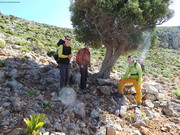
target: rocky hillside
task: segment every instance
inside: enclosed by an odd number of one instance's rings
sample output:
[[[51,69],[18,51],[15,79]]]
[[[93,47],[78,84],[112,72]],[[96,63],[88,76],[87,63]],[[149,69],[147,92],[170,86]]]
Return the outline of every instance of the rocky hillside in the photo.
[[[180,49],[180,26],[176,27],[159,27],[157,33],[157,35],[159,39],[160,43],[160,47],[168,48],[179,49]]]
[[[45,55],[41,55],[29,53],[25,54],[18,50],[18,46],[13,45],[8,47],[10,48],[1,49],[0,54],[0,59],[6,61],[6,64],[0,68],[0,101],[1,99],[0,106],[0,133],[3,135],[7,134],[12,135],[18,135],[23,134],[18,128],[22,127],[26,128],[22,119],[28,117],[32,114],[46,114],[46,123],[42,130],[43,133],[52,135],[56,134],[77,135],[121,135],[125,134],[130,135],[155,135],[159,134],[170,135],[179,135],[180,119],[179,120],[180,112],[180,102],[175,95],[172,94],[172,88],[171,83],[179,83],[179,77],[175,78],[169,83],[157,80],[157,79],[151,76],[144,76],[143,95],[143,105],[140,109],[136,107],[133,87],[127,86],[125,90],[125,95],[124,99],[115,97],[114,94],[117,90],[118,83],[116,80],[106,79],[108,80],[100,79],[94,80],[91,77],[88,82],[89,86],[88,91],[84,92],[79,91],[77,85],[79,81],[79,74],[75,64],[72,64],[72,72],[71,77],[72,79],[70,87],[61,92],[60,97],[57,97],[55,92],[58,88],[59,82],[59,71],[53,59]],[[98,67],[93,67],[94,72]]]
[[[0,135],[22,135],[25,133],[18,128],[26,128],[23,119],[28,117],[33,114],[46,114],[46,123],[41,130],[44,135],[159,135],[180,135],[180,100],[173,92],[175,85],[179,87],[180,85],[179,75],[173,76],[165,80],[158,78],[149,74],[145,74],[142,91],[143,93],[143,104],[141,108],[136,108],[135,97],[135,89],[128,84],[125,88],[125,94],[124,98],[118,98],[114,95],[118,90],[118,80],[123,71],[113,71],[112,76],[113,79],[94,79],[90,77],[88,80],[88,89],[85,91],[80,91],[78,87],[80,76],[77,65],[72,60],[71,67],[71,79],[69,87],[62,90],[59,97],[56,96],[56,92],[59,86],[59,72],[57,64],[52,57],[47,56],[46,49],[40,52],[37,48],[33,51],[33,47],[28,51],[24,51],[24,46],[15,42],[7,42],[19,35],[8,34],[1,30],[0,35],[0,41],[5,45],[0,50],[0,131]],[[99,70],[98,59],[93,59],[93,71],[90,72],[93,73]],[[174,52],[169,50],[169,54],[177,55],[176,58],[179,58],[179,51]],[[35,45],[36,42],[32,40],[28,43],[29,47]],[[174,64],[176,70],[180,70],[178,64]],[[29,37],[27,33],[22,34]],[[5,28],[10,28],[6,24]],[[152,66],[156,66],[155,62]],[[27,20],[27,25],[29,24]]]

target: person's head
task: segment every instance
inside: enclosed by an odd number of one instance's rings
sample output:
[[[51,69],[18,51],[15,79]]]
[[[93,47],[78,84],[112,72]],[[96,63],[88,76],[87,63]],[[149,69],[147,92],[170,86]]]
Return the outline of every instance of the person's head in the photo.
[[[133,63],[134,61],[133,56],[129,55],[128,57],[128,61],[129,63]]]
[[[65,39],[65,44],[69,44],[69,43],[71,40],[72,39],[68,36],[66,36]]]
[[[90,45],[90,43],[89,42],[85,42],[85,48],[89,49]]]

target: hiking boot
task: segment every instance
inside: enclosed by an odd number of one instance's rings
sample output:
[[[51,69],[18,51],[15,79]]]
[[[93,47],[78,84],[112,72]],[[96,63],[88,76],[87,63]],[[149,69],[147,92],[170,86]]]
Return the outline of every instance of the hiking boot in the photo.
[[[125,96],[122,94],[116,94],[116,96],[121,98]]]
[[[141,106],[141,104],[138,103],[137,106],[139,109]]]

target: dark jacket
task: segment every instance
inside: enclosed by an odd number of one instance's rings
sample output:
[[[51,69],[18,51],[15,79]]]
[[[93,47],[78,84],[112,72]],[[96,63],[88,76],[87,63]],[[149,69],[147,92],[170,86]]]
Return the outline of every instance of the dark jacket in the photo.
[[[68,56],[71,55],[71,47],[70,46],[60,45],[58,48],[58,58],[59,56],[58,64],[69,64],[70,62],[70,58],[69,60]]]

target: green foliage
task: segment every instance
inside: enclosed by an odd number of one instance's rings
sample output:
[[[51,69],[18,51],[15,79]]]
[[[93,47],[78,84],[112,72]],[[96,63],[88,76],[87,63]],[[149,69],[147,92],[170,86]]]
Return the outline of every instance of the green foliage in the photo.
[[[53,103],[49,102],[47,103],[43,103],[43,109],[48,110],[52,109],[51,108],[51,104]]]
[[[135,0],[127,1],[111,0],[113,1],[99,0],[93,2],[91,1],[85,1],[77,0],[71,5],[70,10],[72,13],[72,17],[71,19],[77,35],[77,39],[80,41],[85,41],[89,40],[98,45],[99,42],[107,36],[107,38],[112,38],[117,36],[130,39],[139,34],[146,29],[152,28],[158,23],[160,23],[168,19],[172,16],[173,12],[167,8],[171,0],[164,1],[158,0],[154,1],[148,0],[139,2]],[[130,35],[126,37],[123,37],[123,33]],[[140,41],[137,39],[140,37],[135,37],[136,41]],[[106,33],[109,32],[109,34]]]
[[[7,28],[3,31],[5,31],[6,34],[7,32],[7,34],[16,36],[18,34],[16,32],[11,30],[12,29]]]
[[[10,20],[5,19],[4,21],[6,24],[10,23]]]
[[[170,78],[174,76],[171,69],[167,68],[166,68],[162,70],[162,73],[164,77],[169,78]]]
[[[126,117],[136,118],[135,117],[137,116],[134,114],[130,113],[126,113]]]
[[[48,52],[55,52],[57,49],[57,47],[46,46],[45,50]]]
[[[145,70],[144,74],[149,74],[160,79],[160,80],[167,81],[167,78],[171,78],[180,75],[179,71],[180,63],[179,65],[180,61],[179,56],[180,50],[176,50],[161,48],[156,48],[154,49],[150,49],[147,53],[145,57],[144,63],[145,65]],[[132,52],[128,54],[120,57],[116,63],[114,67],[114,69],[124,73],[126,71],[127,65],[127,57],[128,55],[139,56],[137,57],[141,58],[141,52]]]
[[[73,34],[74,30],[73,29],[63,28],[52,26],[45,24],[41,24],[34,22],[28,22],[19,19],[12,16],[9,16],[10,20],[5,19],[2,17],[0,17],[1,18],[0,21],[0,29],[2,33],[6,36],[13,35],[16,37],[14,38],[8,38],[7,43],[10,44],[15,44],[23,46],[25,46],[27,47],[22,49],[23,52],[36,51],[34,52],[39,53],[44,49],[49,48],[46,50],[53,50],[55,51],[56,46],[57,48],[56,44],[61,37],[63,40],[66,35],[68,35],[74,39],[71,41],[72,45],[80,43],[75,40],[74,32]],[[12,29],[11,25],[13,26],[13,31]],[[47,48],[46,46],[47,44]]]
[[[1,25],[2,24],[6,22],[2,19],[0,19],[0,24],[1,22],[0,27]]]
[[[31,32],[35,31],[31,28],[26,28],[27,31],[33,31]]]
[[[40,130],[41,126],[42,128],[43,126],[46,122],[44,121],[46,116],[44,115],[38,114],[36,117],[34,114],[29,116],[31,117],[28,119],[29,118],[24,118],[24,121],[27,127],[26,129],[21,129],[24,130],[27,134],[28,135],[40,135],[41,134]]]
[[[6,66],[6,62],[2,60],[0,60],[0,67],[5,67]]]
[[[24,92],[26,95],[31,97],[31,96],[35,95],[35,92],[28,90],[24,91]]]
[[[139,8],[137,2],[131,3],[134,2],[123,3],[123,1],[115,0],[110,1],[104,0],[96,0],[100,3],[92,3],[96,5],[92,8],[94,15],[99,15],[99,20],[103,17],[108,20],[99,21],[100,22],[96,27],[91,23],[92,21],[88,16],[84,10],[79,8],[85,4],[78,0],[82,5],[81,4],[78,9],[74,4],[70,9],[78,13],[71,17],[76,21],[72,24],[75,26],[75,31],[80,34],[75,34],[73,29],[61,28],[53,26],[31,22],[29,23],[22,20],[18,20],[17,18],[13,18],[13,20],[9,21],[2,18],[0,20],[0,30],[4,35],[9,37],[6,41],[6,45],[18,44],[22,46],[21,51],[26,53],[32,51],[39,53],[43,50],[45,50],[48,52],[55,52],[57,47],[56,43],[57,43],[60,38],[64,39],[65,36],[68,35],[72,38],[71,42],[72,50],[74,56],[84,43],[77,41],[90,41],[94,45],[96,44],[95,48],[99,49],[92,49],[91,52],[92,57],[98,59],[96,60],[102,62],[106,54],[106,47],[101,47],[101,41],[103,37],[104,42],[102,43],[107,43],[110,47],[112,44],[117,47],[117,45],[124,41],[123,32],[130,34],[127,41],[136,42],[132,44],[128,44],[129,48],[137,48],[135,43],[139,44],[142,39],[142,33],[137,30],[131,26],[127,27],[128,23],[123,24],[120,27],[118,21],[124,20],[122,22],[126,20],[127,15],[122,15],[125,18],[122,18],[120,13],[127,11],[129,15],[133,14],[137,15],[142,14],[147,21],[149,16],[150,16],[154,9],[151,9],[151,3],[155,4],[155,2],[144,1],[145,4],[139,3],[144,9],[148,9],[142,12]],[[160,79],[165,81],[169,78],[180,75],[179,69],[180,65],[179,59],[177,55],[179,55],[179,50],[175,50],[159,48],[156,48],[159,44],[160,41],[157,38],[156,34],[166,33],[176,31],[180,29],[180,27],[160,27],[157,29],[151,29],[149,33],[150,33],[152,47],[149,51],[146,56],[145,63],[145,74],[151,74],[155,77],[159,77],[159,74],[161,74]],[[127,66],[127,52],[125,55],[120,57],[117,62],[114,66],[112,71],[118,70],[124,72]],[[141,51],[144,46],[142,46],[138,53],[130,51],[128,53],[133,54],[131,55],[141,56]],[[114,21],[112,25],[108,25],[109,21],[108,16]],[[107,30],[104,35],[99,35],[103,30]],[[13,25],[13,31],[9,28],[10,24]],[[15,34],[16,36],[12,38],[8,35]],[[132,23],[138,23],[134,19]],[[111,18],[116,16],[115,21]],[[138,19],[142,19],[141,15],[140,15]],[[86,7],[92,6],[91,3]],[[141,29],[138,24],[137,28]],[[106,22],[106,24],[102,24],[100,23]],[[110,39],[118,39],[113,41]],[[93,63],[91,64],[95,65],[98,63]],[[118,14],[114,14],[115,11]],[[85,2],[90,2],[89,0]],[[108,27],[110,29],[105,29]],[[133,16],[130,19],[132,20]],[[145,22],[141,22],[142,24]],[[107,12],[104,11],[107,10]],[[148,16],[145,15],[148,14]]]
[[[21,48],[21,51],[26,53],[30,52],[30,48]]]
[[[155,48],[159,47],[160,41],[159,42],[158,37],[156,33],[157,29],[155,27],[152,31],[151,36],[151,48]]]
[[[33,41],[37,41],[38,40],[34,37],[27,37],[27,40]]]
[[[39,53],[46,47],[43,46],[45,45],[40,42],[40,41],[36,41],[35,43],[34,41],[31,47],[31,48],[34,52]]]
[[[5,42],[8,44],[13,44],[15,42],[11,39],[9,39]]]
[[[32,43],[28,41],[23,39],[24,38],[15,38],[14,41],[15,44],[23,46],[27,46],[31,44]]]
[[[177,96],[177,98],[180,98],[180,87],[176,86],[175,87],[176,90],[173,91],[173,94]]]
[[[4,29],[7,28],[5,25],[1,24],[0,23],[0,28]]]
[[[146,66],[146,73],[152,73],[163,74],[164,77],[170,78],[179,74],[178,72],[178,68],[180,61],[178,57],[178,55],[174,55],[179,52],[174,52],[174,51],[170,49],[157,48],[155,49],[150,49],[146,58],[145,64]]]
[[[5,46],[4,42],[0,40],[0,48],[3,48],[1,49],[5,48]]]
[[[172,16],[173,12],[168,8],[170,0],[163,1],[159,0],[152,1],[152,0],[141,1],[135,0],[110,0],[112,1],[106,0],[98,0],[94,1],[88,0],[83,1],[81,0],[75,0],[71,5],[70,10],[72,13],[71,20],[75,29],[76,39],[81,42],[91,41],[92,46],[98,48],[103,45],[106,47],[107,51],[105,58],[102,64],[104,68],[101,68],[100,75],[97,76],[103,78],[108,78],[111,68],[115,63],[119,56],[131,51],[137,50],[143,40],[142,36],[144,31],[148,30],[150,31],[156,27],[156,25],[168,20]],[[157,39],[154,34],[153,42],[151,41],[154,45],[158,44]]]

